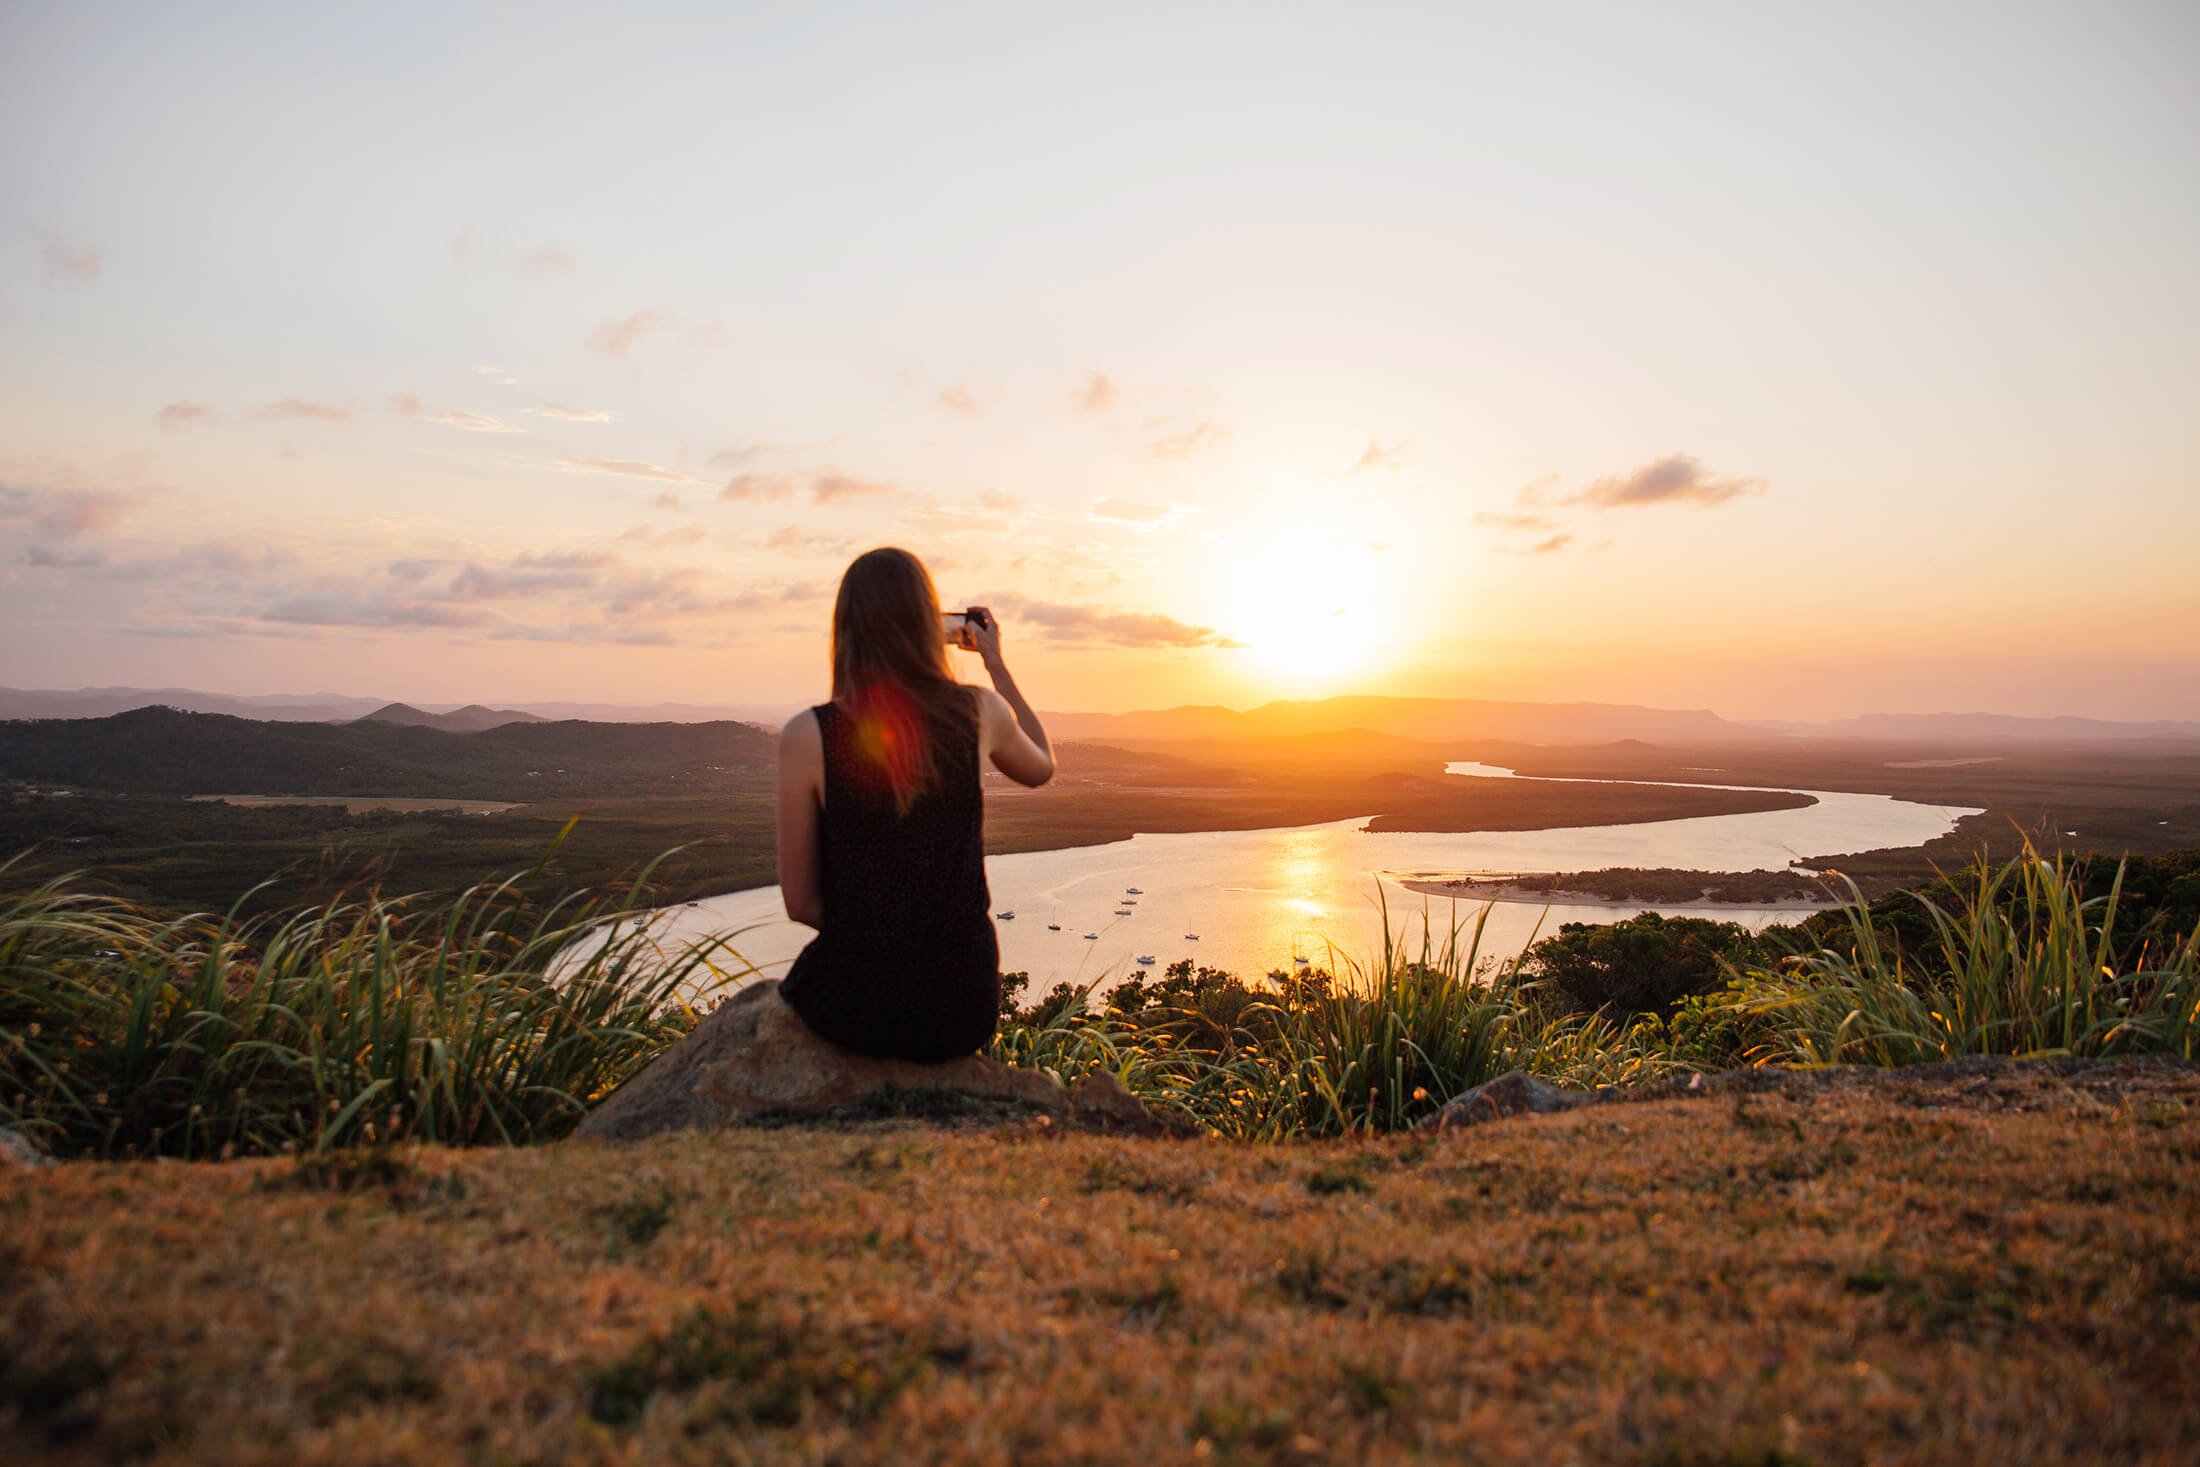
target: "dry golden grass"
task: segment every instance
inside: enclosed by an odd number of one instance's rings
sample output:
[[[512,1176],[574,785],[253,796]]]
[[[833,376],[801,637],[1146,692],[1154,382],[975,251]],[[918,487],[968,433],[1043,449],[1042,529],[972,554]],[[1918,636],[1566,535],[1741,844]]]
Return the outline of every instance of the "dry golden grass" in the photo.
[[[671,1137],[623,1150],[584,1144],[206,1164],[84,1164],[0,1177],[0,1461],[629,1462],[1857,1462],[2194,1461],[2200,1427],[2200,1078],[2173,1068],[2126,1088],[2077,1089],[2045,1075],[2022,1097],[1872,1086],[1591,1109],[1425,1138],[1271,1147],[881,1125]]]

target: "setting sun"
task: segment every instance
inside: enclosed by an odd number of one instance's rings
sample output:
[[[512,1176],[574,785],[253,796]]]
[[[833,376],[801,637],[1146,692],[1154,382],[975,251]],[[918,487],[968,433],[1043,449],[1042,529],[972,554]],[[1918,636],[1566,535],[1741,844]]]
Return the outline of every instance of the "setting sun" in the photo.
[[[1248,538],[1220,585],[1216,621],[1232,638],[1245,646],[1259,675],[1283,690],[1298,692],[1326,690],[1381,671],[1399,656],[1401,627],[1386,552],[1354,538],[1347,524],[1287,517],[1272,528]]]

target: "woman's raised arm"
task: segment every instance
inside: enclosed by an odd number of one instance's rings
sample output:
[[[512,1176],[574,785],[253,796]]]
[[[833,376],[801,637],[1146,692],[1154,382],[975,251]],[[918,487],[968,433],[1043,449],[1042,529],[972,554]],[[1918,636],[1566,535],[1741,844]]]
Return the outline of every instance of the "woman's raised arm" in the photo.
[[[1001,648],[999,621],[988,608],[972,607],[972,634],[978,651],[994,685],[995,696],[981,696],[982,708],[981,735],[984,751],[996,768],[1027,787],[1044,785],[1056,771],[1050,745],[1041,721],[1022,695],[1006,665]]]

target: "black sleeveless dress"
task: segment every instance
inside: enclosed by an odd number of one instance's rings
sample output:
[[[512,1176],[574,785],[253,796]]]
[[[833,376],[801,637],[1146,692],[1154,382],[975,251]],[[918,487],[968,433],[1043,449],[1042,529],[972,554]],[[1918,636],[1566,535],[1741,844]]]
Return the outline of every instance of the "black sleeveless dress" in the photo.
[[[937,782],[904,813],[857,750],[853,719],[830,702],[813,709],[822,735],[825,795],[822,815],[823,921],[818,936],[798,955],[781,987],[782,996],[812,1030],[837,1045],[863,1055],[936,1062],[971,1054],[989,1043],[997,1026],[1000,990],[997,943],[982,858],[982,804],[976,719],[937,735]]]

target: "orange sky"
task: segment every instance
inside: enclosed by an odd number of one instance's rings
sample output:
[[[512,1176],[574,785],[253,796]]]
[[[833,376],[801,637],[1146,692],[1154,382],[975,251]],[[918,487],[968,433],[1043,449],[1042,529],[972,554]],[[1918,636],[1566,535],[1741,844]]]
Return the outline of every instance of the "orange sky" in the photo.
[[[362,17],[151,14],[126,35],[71,6],[24,5],[0,23],[0,684],[351,692],[426,701],[796,704],[822,693],[829,591],[851,553],[890,541],[925,554],[952,604],[991,600],[1036,702],[1092,710],[1356,692],[1654,702],[1753,718],[1950,709],[2200,718],[2200,366],[2200,105],[2181,70],[2200,34],[2175,6],[2002,7],[1958,22],[1888,11],[1708,18],[1632,7],[1307,9],[1245,25],[1195,8],[1071,17],[885,10],[757,19],[675,8],[611,26],[551,8],[520,27],[404,6]]]

